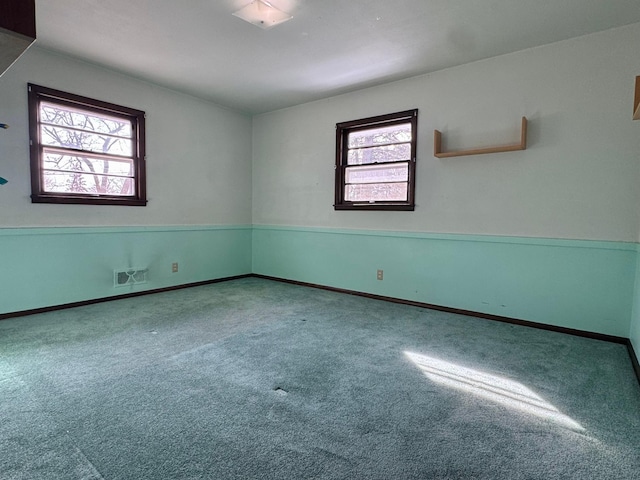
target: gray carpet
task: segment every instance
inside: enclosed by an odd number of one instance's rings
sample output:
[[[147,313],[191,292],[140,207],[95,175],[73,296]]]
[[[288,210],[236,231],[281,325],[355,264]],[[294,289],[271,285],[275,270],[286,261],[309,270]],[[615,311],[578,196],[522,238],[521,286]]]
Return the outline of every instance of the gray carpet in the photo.
[[[254,278],[240,280],[20,318],[0,321],[0,479],[30,479],[450,479],[640,479],[640,391],[625,346]]]

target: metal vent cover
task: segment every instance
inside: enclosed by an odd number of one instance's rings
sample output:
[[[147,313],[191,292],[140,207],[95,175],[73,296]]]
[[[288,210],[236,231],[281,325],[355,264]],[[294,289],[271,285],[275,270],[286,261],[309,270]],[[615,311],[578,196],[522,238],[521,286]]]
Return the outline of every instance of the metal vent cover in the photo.
[[[139,269],[132,268],[124,270],[114,270],[114,287],[120,287],[139,284],[147,283],[147,277],[148,269]]]

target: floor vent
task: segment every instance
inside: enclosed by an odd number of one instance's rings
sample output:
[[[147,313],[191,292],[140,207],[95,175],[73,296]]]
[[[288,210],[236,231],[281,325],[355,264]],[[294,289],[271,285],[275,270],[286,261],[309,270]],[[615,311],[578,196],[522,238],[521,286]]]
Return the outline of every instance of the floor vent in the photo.
[[[147,283],[147,275],[148,269],[127,269],[129,270],[114,271],[114,286],[117,287]]]

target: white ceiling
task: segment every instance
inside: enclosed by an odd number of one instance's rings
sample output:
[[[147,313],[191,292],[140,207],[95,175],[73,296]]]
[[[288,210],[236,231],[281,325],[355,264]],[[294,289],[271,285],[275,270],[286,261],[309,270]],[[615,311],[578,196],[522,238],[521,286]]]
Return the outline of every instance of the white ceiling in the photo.
[[[274,6],[293,15],[292,20],[265,31],[231,15],[251,0],[36,0],[38,46],[81,58],[162,85],[183,91],[247,113],[260,113],[387,82],[640,21],[640,0],[270,0]]]

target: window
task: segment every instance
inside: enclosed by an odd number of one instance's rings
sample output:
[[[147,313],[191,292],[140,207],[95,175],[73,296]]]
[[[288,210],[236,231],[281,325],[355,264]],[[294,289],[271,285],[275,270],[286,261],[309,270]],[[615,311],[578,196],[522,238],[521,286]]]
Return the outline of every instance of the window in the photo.
[[[414,210],[417,118],[418,109],[336,124],[336,167],[335,200],[334,209],[339,210]]]
[[[145,123],[144,112],[59,91],[35,85],[29,84],[28,89],[32,196],[32,203],[62,203],[146,206],[145,153]]]

